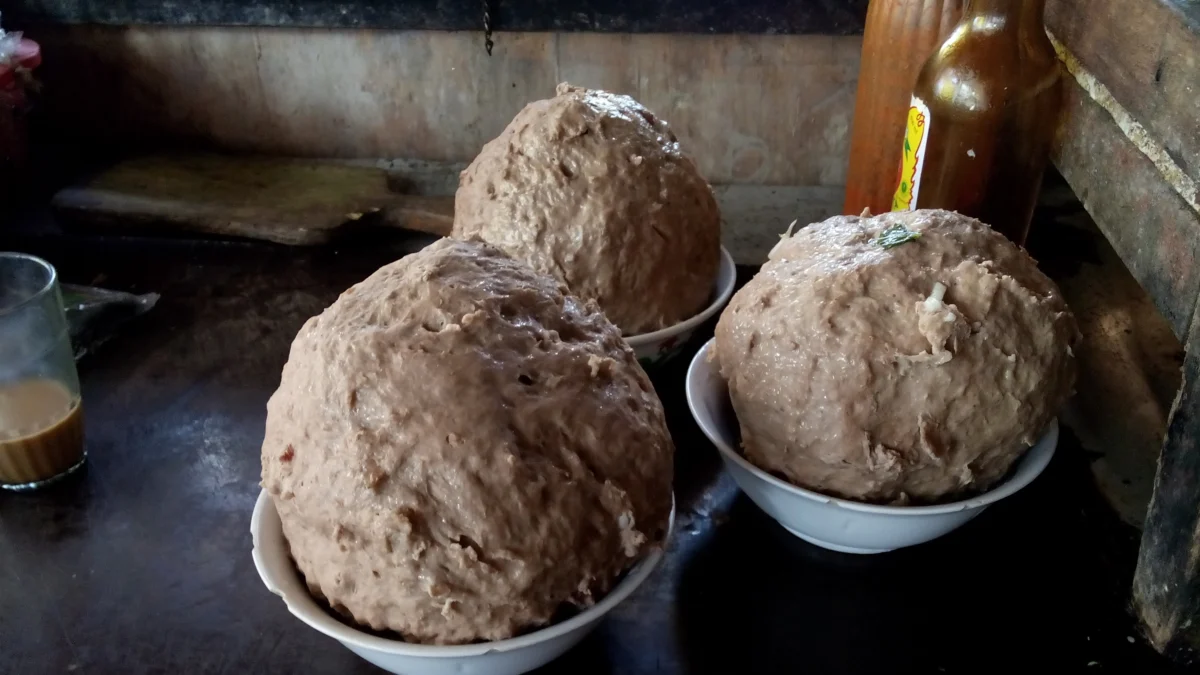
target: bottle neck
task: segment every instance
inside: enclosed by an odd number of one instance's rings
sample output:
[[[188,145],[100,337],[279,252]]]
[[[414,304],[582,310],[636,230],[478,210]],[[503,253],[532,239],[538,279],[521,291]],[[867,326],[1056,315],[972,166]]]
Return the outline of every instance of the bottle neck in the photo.
[[[967,0],[967,5],[964,11],[963,22],[969,21],[992,30],[1002,30],[1016,28],[1022,32],[1041,32],[1045,31],[1043,19],[1045,0]]]

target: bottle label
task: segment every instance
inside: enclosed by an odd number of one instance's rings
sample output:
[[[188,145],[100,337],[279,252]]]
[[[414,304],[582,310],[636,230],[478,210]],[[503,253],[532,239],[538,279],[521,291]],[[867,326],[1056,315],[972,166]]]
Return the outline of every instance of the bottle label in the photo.
[[[907,211],[917,208],[917,199],[919,191],[929,131],[930,114],[927,105],[919,98],[913,95],[906,120],[901,163],[899,168],[898,185],[893,198],[892,211]]]

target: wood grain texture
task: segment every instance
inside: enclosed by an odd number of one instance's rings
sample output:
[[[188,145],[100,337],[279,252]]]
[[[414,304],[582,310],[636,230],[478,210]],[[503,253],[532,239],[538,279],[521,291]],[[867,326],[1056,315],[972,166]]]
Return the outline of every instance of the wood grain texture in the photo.
[[[148,156],[117,163],[79,184],[60,191],[52,202],[57,218],[81,234],[114,232],[166,237],[198,233],[217,237],[253,239],[303,247],[345,241],[366,230],[384,227],[444,236],[450,232],[459,164],[335,161],[183,154]],[[807,224],[835,215],[842,191],[834,187],[718,185],[713,187],[722,215],[723,242],[739,264],[760,265],[792,219]]]
[[[1082,64],[1109,89],[1115,98],[1165,149],[1170,158],[1193,180],[1200,179],[1200,26],[1192,24],[1186,12],[1164,0],[1050,0],[1047,4],[1046,19],[1048,27]]]
[[[1200,494],[1196,488],[1200,470],[1200,324],[1196,317],[1200,289],[1200,196],[1195,187],[1200,171],[1200,108],[1196,104],[1200,86],[1200,34],[1184,12],[1162,0],[1117,1],[1113,0],[1056,0],[1046,14],[1060,54],[1072,75],[1066,88],[1066,119],[1055,161],[1110,242],[1186,346],[1181,385],[1170,411],[1146,518],[1133,585],[1133,601],[1147,637],[1155,648],[1182,663],[1194,663],[1200,653]]]
[[[187,156],[149,156],[119,163],[83,184],[59,191],[52,204],[59,219],[76,228],[129,231],[169,236],[183,232],[251,238],[292,245],[324,244],[347,229],[372,225],[406,229],[443,236],[449,233],[453,218],[453,197],[405,195],[395,192],[389,184],[389,173],[383,169],[326,162],[257,157]]]
[[[1195,210],[1165,181],[1155,164],[1127,138],[1109,113],[1089,97],[1076,82],[1068,78],[1064,87],[1064,119],[1059,141],[1054,153],[1054,162],[1133,275],[1149,294],[1181,340],[1189,333],[1200,290],[1200,222]]]
[[[1159,650],[1186,664],[1200,662],[1200,491],[1196,488],[1200,480],[1200,325],[1193,322],[1183,369],[1183,384],[1171,410],[1166,440],[1160,454],[1153,494],[1145,523],[1133,586],[1134,603],[1151,643]]]
[[[1075,395],[1059,417],[1074,432],[1090,455],[1089,465],[1097,486],[1121,518],[1135,529],[1143,525],[1153,488],[1158,457],[1166,432],[1168,415],[1180,385],[1183,346],[1141,285],[1136,281],[1067,185],[1051,171],[1040,196],[1028,242],[1029,250],[1041,269],[1057,282],[1079,325],[1084,340],[1074,349],[1079,366]]]
[[[861,39],[855,36],[635,35],[572,33],[518,33],[498,35],[493,57],[487,56],[476,33],[207,28],[81,27],[40,28],[33,36],[42,41],[45,61],[39,73],[46,86],[40,113],[56,131],[90,143],[99,139],[121,150],[189,141],[218,150],[310,157],[398,157],[467,162],[530,101],[551,96],[560,80],[630,94],[669,121],[710,182],[798,185],[842,185]]]

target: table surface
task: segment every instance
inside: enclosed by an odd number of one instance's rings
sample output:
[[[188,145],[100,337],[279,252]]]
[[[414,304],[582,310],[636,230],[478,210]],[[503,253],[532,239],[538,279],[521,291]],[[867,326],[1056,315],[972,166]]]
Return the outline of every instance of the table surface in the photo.
[[[422,242],[395,238],[303,251],[261,244],[55,237],[7,243],[51,259],[67,281],[163,295],[157,307],[81,363],[89,459],[84,471],[41,493],[0,493],[0,673],[367,673],[381,672],[289,615],[282,602],[264,589],[252,565],[249,522],[258,487],[265,410],[296,330],[351,284]],[[1095,489],[1085,453],[1068,430],[1048,471],[1030,487],[939,542],[888,554],[862,557],[824,551],[791,536],[741,496],[686,410],[682,389],[688,354],[654,375],[676,443],[677,530],[661,569],[580,646],[545,669],[545,673],[759,673],[1006,672],[1033,664],[1073,672],[1171,672],[1171,667],[1140,640],[1127,605],[1138,534],[1119,520]]]

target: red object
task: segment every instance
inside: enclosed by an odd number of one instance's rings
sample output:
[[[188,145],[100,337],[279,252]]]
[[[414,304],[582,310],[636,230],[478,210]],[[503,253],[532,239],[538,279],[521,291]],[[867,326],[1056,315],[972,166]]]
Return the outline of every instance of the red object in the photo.
[[[30,106],[26,90],[26,79],[18,75],[18,70],[32,70],[41,64],[40,46],[32,40],[22,38],[19,42],[12,61],[0,66],[0,211],[7,211],[14,197],[22,192],[19,184],[23,181],[28,157],[28,132],[26,119]]]
[[[15,52],[15,58],[12,63],[0,65],[0,88],[8,88],[17,82],[16,69],[21,68],[32,70],[41,64],[41,57],[40,46],[31,39],[21,39]]]

